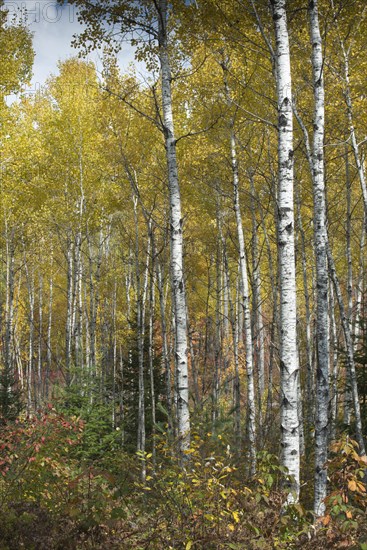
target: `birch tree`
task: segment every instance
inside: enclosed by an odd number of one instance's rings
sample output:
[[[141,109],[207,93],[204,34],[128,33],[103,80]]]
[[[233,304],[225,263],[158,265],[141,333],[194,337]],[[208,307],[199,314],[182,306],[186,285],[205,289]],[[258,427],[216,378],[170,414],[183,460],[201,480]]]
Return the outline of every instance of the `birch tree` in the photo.
[[[80,9],[80,17],[88,26],[78,39],[79,46],[90,42],[94,46],[110,40],[109,25],[118,26],[120,37],[136,32],[148,36],[155,41],[158,47],[156,51],[160,69],[161,97],[161,111],[156,122],[163,133],[166,154],[170,228],[170,266],[174,316],[175,320],[175,368],[177,375],[177,412],[179,447],[182,453],[190,446],[190,429],[187,342],[187,327],[183,256],[183,222],[177,162],[176,141],[172,101],[172,81],[170,51],[170,36],[168,26],[170,6],[166,0],[160,0],[153,3],[145,1],[138,4],[132,0],[116,1],[107,6],[106,4],[94,5],[85,0],[75,0],[74,2]],[[145,50],[144,37],[141,42],[141,47]],[[147,53],[152,58],[153,50]]]
[[[176,142],[173,117],[171,84],[172,80],[170,61],[168,50],[168,1],[162,0],[155,4],[158,14],[158,40],[161,71],[163,125],[167,163],[170,211],[170,230],[171,260],[170,260],[175,319],[175,358],[177,377],[177,405],[178,435],[180,439],[180,447],[181,451],[188,449],[190,442],[189,391],[188,383],[186,302],[183,263],[183,241],[181,203],[176,151]]]
[[[278,247],[280,286],[280,347],[281,389],[281,428],[282,462],[293,478],[291,486],[292,492],[288,498],[288,502],[297,502],[299,497],[300,453],[298,408],[298,380],[299,372],[296,339],[296,291],[294,233],[293,176],[293,139],[292,94],[289,42],[285,0],[271,0],[272,11],[274,23],[276,46],[275,51],[278,116]]]
[[[317,516],[323,515],[325,508],[324,500],[326,496],[327,476],[326,464],[327,456],[328,434],[329,375],[329,331],[328,298],[327,244],[326,221],[324,159],[325,96],[323,71],[324,66],[318,10],[318,0],[309,0],[310,32],[312,51],[313,84],[314,90],[314,114],[313,125],[314,129],[312,147],[312,164],[314,208],[314,239],[316,266],[316,289],[317,312],[316,316],[317,350],[316,402],[315,437],[315,480],[314,511]]]
[[[247,268],[247,260],[240,204],[239,183],[239,174],[234,123],[235,123],[234,116],[231,116],[229,123],[230,153],[232,173],[233,189],[233,205],[235,214],[239,254],[239,262],[241,285],[241,307],[243,312],[245,339],[246,361],[247,387],[247,429],[250,449],[249,453],[250,457],[250,470],[253,475],[256,470],[256,418],[253,352],[252,326],[250,307],[249,288]],[[230,92],[227,79],[228,77],[228,60],[224,60],[222,64],[224,76],[224,84],[226,99],[229,105],[231,104]]]

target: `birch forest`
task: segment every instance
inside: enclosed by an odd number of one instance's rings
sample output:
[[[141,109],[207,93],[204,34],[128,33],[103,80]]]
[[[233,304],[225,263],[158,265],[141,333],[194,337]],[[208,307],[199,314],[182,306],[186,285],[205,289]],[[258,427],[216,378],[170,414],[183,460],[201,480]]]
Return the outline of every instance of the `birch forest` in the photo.
[[[363,0],[69,0],[82,24],[74,39],[75,56],[62,60],[41,89],[28,93],[34,59],[33,37],[25,18],[19,22],[9,20],[6,1],[0,1],[1,271],[0,306],[0,548],[5,550],[124,549],[367,549],[367,180],[367,1]],[[123,71],[117,57],[126,43],[134,50],[136,62]],[[101,52],[102,68],[88,59],[89,52]]]

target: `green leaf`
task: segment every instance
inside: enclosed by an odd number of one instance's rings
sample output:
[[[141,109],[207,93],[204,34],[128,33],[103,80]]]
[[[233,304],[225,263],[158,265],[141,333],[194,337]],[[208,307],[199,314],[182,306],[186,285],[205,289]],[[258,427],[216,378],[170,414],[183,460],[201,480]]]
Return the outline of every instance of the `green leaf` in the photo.
[[[117,507],[112,509],[111,516],[112,519],[117,519],[124,518],[126,517],[126,513],[124,508],[120,507]]]

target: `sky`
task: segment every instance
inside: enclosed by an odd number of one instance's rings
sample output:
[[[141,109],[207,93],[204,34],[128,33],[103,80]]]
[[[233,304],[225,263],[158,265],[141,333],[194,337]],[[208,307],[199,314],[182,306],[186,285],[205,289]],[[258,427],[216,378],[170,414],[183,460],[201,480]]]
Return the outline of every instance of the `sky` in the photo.
[[[5,0],[4,4],[8,12],[8,21],[14,17],[17,22],[27,12],[27,25],[34,34],[33,43],[35,54],[32,83],[25,91],[33,94],[42,87],[50,74],[58,74],[57,65],[58,61],[77,55],[77,50],[71,46],[73,34],[80,32],[83,28],[77,20],[77,14],[76,7],[67,3],[60,7],[55,0]],[[122,70],[126,70],[130,63],[134,63],[134,51],[129,44],[125,44],[118,57],[119,63]],[[96,64],[97,70],[101,71],[102,65],[100,52],[93,52],[87,57]],[[137,69],[143,70],[141,66]]]

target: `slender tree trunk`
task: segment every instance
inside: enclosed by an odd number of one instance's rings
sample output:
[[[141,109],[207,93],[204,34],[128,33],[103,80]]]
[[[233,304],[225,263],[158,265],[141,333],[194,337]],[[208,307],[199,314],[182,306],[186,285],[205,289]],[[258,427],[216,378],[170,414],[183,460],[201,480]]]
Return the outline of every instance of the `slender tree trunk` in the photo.
[[[301,383],[301,378],[299,375],[298,380],[298,410],[299,428],[300,450],[300,454],[302,457],[305,453],[305,437],[304,424],[303,401],[303,397]]]
[[[197,369],[196,358],[193,339],[193,329],[191,329],[189,319],[187,321],[187,325],[189,329],[188,337],[189,341],[189,348],[191,368],[193,388],[194,392],[195,407],[201,407],[201,403],[199,389],[198,373]]]
[[[256,417],[255,394],[254,372],[253,361],[253,347],[250,304],[246,253],[242,220],[239,196],[239,175],[234,124],[234,120],[232,116],[229,123],[231,166],[232,170],[233,190],[233,200],[237,231],[237,235],[239,251],[239,260],[242,288],[242,300],[241,300],[244,324],[246,359],[247,389],[247,430],[249,441],[250,471],[252,476],[256,470]],[[228,66],[228,60],[224,60],[222,64],[224,80],[225,94],[228,105],[231,105],[230,91],[227,80]]]
[[[228,378],[228,374],[230,362],[230,353],[231,349],[230,334],[230,329],[233,323],[233,316],[230,310],[231,294],[229,273],[227,257],[226,240],[223,235],[222,224],[220,227],[220,235],[219,235],[222,245],[222,291],[223,313],[223,341],[224,347],[223,359],[224,391],[227,396],[229,389]]]
[[[268,391],[266,408],[265,423],[268,430],[269,430],[273,421],[272,414],[273,416],[273,373],[277,347],[276,340],[277,334],[280,333],[279,327],[280,321],[279,321],[278,292],[278,275],[276,274],[274,265],[269,237],[265,222],[263,208],[259,202],[259,208],[262,228],[264,235],[267,253],[269,271],[272,296],[272,316],[270,332],[269,354],[268,373]]]
[[[150,249],[151,243],[150,235],[151,229],[151,225],[149,222],[147,248],[144,275],[142,283],[141,281],[139,262],[139,242],[138,221],[136,209],[137,201],[134,197],[134,210],[136,230],[136,287],[137,309],[138,352],[139,374],[139,387],[138,410],[138,441],[137,448],[142,454],[141,466],[142,466],[141,474],[142,480],[145,480],[146,474],[146,463],[144,457],[146,445],[146,432],[145,409],[145,390],[144,377],[145,371],[144,364],[145,324],[146,300],[147,296],[149,268],[151,251]]]
[[[252,297],[253,305],[252,309],[253,317],[253,330],[254,352],[255,365],[257,365],[258,387],[258,412],[260,431],[262,434],[263,414],[263,402],[265,387],[265,359],[264,336],[261,291],[260,264],[260,259],[258,241],[258,235],[259,227],[256,218],[256,211],[255,188],[253,175],[251,172],[249,176],[251,187],[251,201],[250,199],[252,218],[252,276],[253,280],[252,291]]]
[[[124,365],[122,353],[122,349],[121,344],[119,348],[120,366],[120,382],[119,405],[119,412],[120,416],[119,419],[121,434],[121,446],[123,447],[125,443],[125,412],[124,389]]]
[[[89,317],[91,309],[89,304],[88,308],[87,284],[86,280],[83,286],[84,302],[83,314],[84,312],[84,321],[85,343],[85,362],[87,377],[89,381],[91,374],[91,364],[90,341],[90,326]]]
[[[350,375],[351,390],[353,399],[355,418],[356,439],[359,446],[359,454],[364,457],[366,454],[363,436],[363,431],[360,407],[357,381],[354,357],[353,343],[348,318],[346,313],[341,290],[335,267],[334,261],[329,247],[327,247],[328,262],[330,274],[332,279],[339,307],[341,321],[346,345],[347,365]]]
[[[20,349],[20,345],[17,336],[16,332],[16,328],[14,325],[14,335],[13,339],[15,351],[15,359],[17,367],[18,377],[20,388],[23,392],[24,388],[24,372],[22,358],[22,354]]]
[[[227,250],[224,236],[222,232],[221,236],[223,256],[224,280],[225,280],[224,284],[228,291],[227,295],[228,305],[228,319],[230,324],[232,335],[232,346],[228,346],[227,350],[232,349],[233,354],[234,374],[232,378],[234,381],[233,388],[234,386],[234,416],[235,420],[234,425],[234,430],[236,438],[238,450],[239,452],[242,444],[241,437],[240,415],[239,368],[238,337],[238,325],[237,312],[234,307],[230,289],[231,286]],[[228,385],[228,381],[226,379],[226,386]]]
[[[32,397],[32,387],[34,379],[34,342],[35,306],[34,272],[33,266],[30,274],[26,263],[27,284],[28,288],[29,306],[29,315],[28,319],[29,323],[29,346],[27,370],[27,414],[30,415],[32,411],[33,406]]]
[[[75,312],[74,339],[75,343],[75,364],[80,375],[83,371],[84,365],[83,342],[83,305],[82,284],[83,274],[82,251],[82,235],[80,230],[76,236],[75,251],[75,308],[74,306]]]
[[[306,417],[307,433],[309,433],[314,422],[314,381],[312,355],[311,321],[310,298],[308,284],[308,270],[307,265],[306,242],[302,219],[299,184],[296,189],[297,215],[298,228],[301,239],[302,274],[303,278],[303,290],[305,301],[306,340]]]
[[[336,431],[336,424],[338,416],[338,380],[339,376],[338,363],[338,346],[337,331],[335,317],[335,302],[333,286],[330,284],[329,300],[330,304],[329,307],[330,315],[329,313],[330,321],[330,335],[332,364],[331,379],[331,386],[330,399],[331,403],[330,418],[330,440],[335,439]]]
[[[142,321],[143,313],[143,297],[141,287],[140,260],[139,255],[140,248],[139,241],[139,222],[137,214],[137,198],[133,196],[134,212],[135,238],[135,274],[136,296],[136,324],[137,338],[138,360],[138,415],[137,448],[138,452],[142,453],[141,459],[142,463],[141,475],[143,480],[145,479],[145,461],[144,457],[145,449],[145,398],[144,375],[144,321]]]
[[[67,305],[66,318],[65,341],[65,377],[67,386],[70,386],[71,376],[70,370],[71,366],[72,337],[73,294],[72,286],[73,284],[73,244],[70,233],[68,231],[67,240],[67,248],[66,252],[67,266]]]
[[[43,368],[42,370],[43,362],[43,280],[42,273],[40,273],[39,280],[39,294],[38,292],[39,300],[38,306],[39,318],[39,325],[38,342],[37,381],[37,403],[39,407],[42,402],[43,395],[42,394],[42,386]]]
[[[14,229],[9,231],[7,220],[5,220],[6,248],[6,292],[5,315],[5,331],[4,362],[3,389],[5,401],[12,389],[11,385],[14,374],[14,288],[15,251],[14,242]],[[3,412],[6,416],[8,406],[4,402],[3,407]]]
[[[234,207],[236,218],[238,243],[239,247],[240,263],[240,269],[243,293],[241,303],[244,320],[246,361],[247,387],[247,430],[249,439],[250,463],[250,470],[252,475],[256,472],[256,416],[254,378],[252,337],[251,320],[251,316],[249,304],[249,294],[247,270],[247,263],[242,221],[239,199],[239,185],[238,168],[235,144],[235,138],[233,128],[231,134],[231,154],[234,197]]]
[[[219,412],[219,402],[220,382],[222,362],[222,356],[221,352],[222,348],[221,325],[221,274],[221,241],[219,237],[221,233],[221,214],[220,210],[219,197],[217,192],[217,213],[216,211],[218,239],[216,254],[216,299],[215,322],[214,362],[214,371],[212,395],[212,432],[215,433]]]
[[[299,497],[300,462],[300,451],[298,405],[298,380],[299,374],[296,325],[297,317],[294,235],[293,174],[293,132],[292,109],[292,92],[289,45],[285,0],[272,0],[273,17],[275,29],[276,45],[276,71],[278,110],[278,247],[280,284],[280,358],[281,380],[281,427],[282,449],[282,463],[288,470],[293,479],[291,486],[292,491],[289,495],[288,502],[298,501]]]
[[[234,365],[233,393],[234,415],[234,425],[235,445],[236,451],[239,457],[243,446],[242,442],[241,407],[240,378],[239,351],[239,344],[241,340],[242,328],[242,324],[240,320],[240,315],[242,310],[241,297],[241,284],[240,277],[238,277],[236,288],[236,305],[233,318],[233,343]]]
[[[309,0],[309,7],[314,93],[314,109],[312,155],[313,187],[314,203],[314,233],[316,268],[316,292],[317,310],[316,316],[317,344],[316,406],[315,433],[315,480],[314,511],[317,517],[323,515],[325,510],[324,500],[327,493],[327,471],[326,464],[328,453],[328,416],[329,394],[329,329],[328,306],[328,286],[326,216],[324,165],[324,142],[325,110],[322,45],[319,23],[318,10],[318,0]]]
[[[202,375],[202,395],[204,396],[206,392],[207,374],[208,359],[210,354],[210,338],[212,319],[210,313],[210,300],[212,293],[212,279],[211,275],[212,261],[213,259],[211,254],[210,259],[206,261],[208,265],[207,269],[208,273],[207,293],[206,295],[205,314],[205,325],[204,348],[203,366]]]
[[[116,387],[117,365],[117,330],[116,321],[117,299],[117,281],[115,278],[114,285],[112,308],[112,337],[113,341],[112,360],[112,419],[112,428],[116,430]]]
[[[353,326],[353,340],[357,349],[360,343],[359,341],[361,333],[363,316],[362,312],[363,304],[363,282],[365,271],[365,263],[366,253],[365,249],[366,237],[366,233],[363,226],[361,234],[359,250],[360,259],[359,266],[359,270],[356,287],[355,310]],[[367,224],[367,217],[365,214],[364,224]]]
[[[168,0],[157,1],[159,25],[159,55],[161,72],[163,121],[167,162],[170,212],[171,271],[175,321],[175,358],[177,377],[177,408],[179,447],[182,454],[190,445],[189,383],[188,378],[186,305],[183,259],[183,242],[181,204],[180,191],[177,166],[176,147],[172,106],[171,77],[170,61],[168,51],[168,33],[167,29],[168,17]]]
[[[364,165],[356,135],[353,113],[353,104],[350,86],[350,80],[349,57],[350,53],[349,49],[346,49],[342,40],[340,42],[344,60],[344,74],[345,84],[344,95],[346,103],[348,120],[349,124],[351,143],[360,182],[364,208],[364,226],[367,235],[367,186],[365,174]],[[363,11],[363,12],[367,11],[365,6]]]
[[[353,296],[353,277],[351,241],[352,222],[351,215],[351,182],[349,164],[348,149],[346,145],[345,156],[346,180],[346,199],[347,204],[346,213],[346,243],[347,273],[347,295],[348,299],[347,316],[350,329],[352,328]],[[352,404],[350,377],[349,371],[347,371],[345,379],[344,400],[344,421],[346,425],[350,425],[350,419]]]
[[[150,278],[149,293],[149,329],[148,352],[149,373],[150,379],[151,414],[152,424],[152,455],[153,467],[155,470],[156,462],[156,398],[154,374],[154,321],[155,299],[155,282],[154,259],[154,249],[152,255],[152,266]],[[152,239],[151,234],[148,238]],[[148,231],[151,231],[150,227]]]
[[[51,271],[49,283],[49,289],[48,312],[47,337],[47,363],[45,379],[45,397],[47,401],[49,398],[50,380],[52,364],[52,343],[51,339],[52,335],[52,325],[53,317],[52,319],[53,307],[53,275],[52,271],[53,267],[53,255],[51,251],[51,265],[50,267]]]
[[[171,373],[167,340],[167,331],[165,314],[165,302],[161,266],[158,258],[156,262],[157,280],[160,308],[161,331],[162,337],[162,365],[165,373],[166,389],[166,401],[168,417],[168,430],[171,431],[173,426],[172,424],[173,420],[172,411],[172,392]]]
[[[100,295],[99,290],[103,250],[103,232],[101,228],[99,235],[98,247],[96,257],[94,257],[92,241],[88,231],[87,235],[89,254],[89,302],[90,306],[89,311],[89,347],[90,345],[89,355],[90,373],[93,379],[97,374],[96,356],[97,336],[97,321]]]

